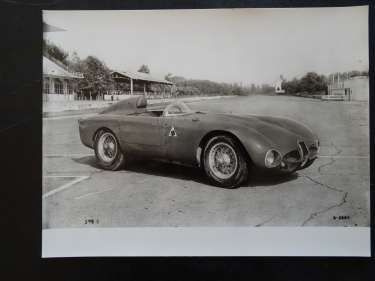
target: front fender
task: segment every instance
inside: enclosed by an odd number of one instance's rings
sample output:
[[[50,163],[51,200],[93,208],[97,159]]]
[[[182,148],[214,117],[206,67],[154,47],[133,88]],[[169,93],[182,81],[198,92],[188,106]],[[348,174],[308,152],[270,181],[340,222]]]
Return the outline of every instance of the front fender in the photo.
[[[259,167],[266,168],[265,161],[265,155],[270,149],[274,149],[280,152],[281,156],[293,150],[300,150],[297,141],[299,136],[289,131],[282,129],[284,128],[266,126],[255,129],[241,124],[233,123],[221,123],[218,129],[225,132],[232,134],[237,137],[242,144],[255,165]]]
[[[241,142],[252,160],[256,166],[261,167],[266,167],[264,159],[267,152],[271,149],[277,149],[276,145],[269,139],[254,129],[243,126],[241,126],[242,128],[236,127],[238,128],[232,128],[229,132],[235,135]]]
[[[264,160],[265,154],[271,149],[277,149],[275,144],[269,139],[264,136],[255,129],[246,126],[241,124],[236,123],[222,122],[215,122],[215,131],[227,132],[235,136],[241,142],[249,156],[256,165],[261,167],[265,167]],[[208,122],[200,125],[200,130],[207,132],[202,140],[206,139],[208,134],[212,134],[212,130],[207,129],[213,127],[211,122]],[[197,152],[198,165],[200,164],[199,160],[203,147],[199,146]]]

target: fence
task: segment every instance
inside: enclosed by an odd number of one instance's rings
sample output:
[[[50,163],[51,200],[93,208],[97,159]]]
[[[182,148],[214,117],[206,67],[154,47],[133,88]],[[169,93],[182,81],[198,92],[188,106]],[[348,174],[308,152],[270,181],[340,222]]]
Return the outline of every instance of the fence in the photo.
[[[154,100],[165,99],[176,98],[203,97],[218,96],[218,94],[206,95],[201,94],[189,95],[185,95],[173,93],[165,93],[147,92],[133,91],[133,95],[141,95],[145,96],[148,100]],[[104,98],[103,99],[103,100],[110,101],[115,101],[122,100],[126,98],[131,96],[130,92],[128,91],[109,91],[102,93],[98,93],[98,95],[102,94]]]
[[[75,100],[75,98],[73,94],[43,94],[43,101],[71,101]]]
[[[43,55],[47,58],[52,61],[56,64],[60,66],[62,68],[74,76],[78,77],[83,78],[83,73],[79,72],[75,72],[75,71],[68,67],[58,60],[49,55],[48,53],[44,52],[43,51]]]
[[[72,94],[63,93],[59,94],[55,93],[43,93],[43,101],[69,101],[73,100],[92,101],[119,101],[127,98],[131,96],[129,91],[116,91],[94,92],[88,92],[84,93],[80,91],[76,93],[72,91]],[[149,100],[154,100],[169,99],[173,98],[177,99],[188,98],[208,98],[216,96],[223,96],[219,94],[210,94],[212,95],[202,94],[186,95],[175,93],[168,93],[142,92],[134,91],[132,95],[141,95],[145,96]]]
[[[344,88],[344,82],[335,82],[337,83],[333,83],[329,86],[331,86],[331,89],[340,89]]]

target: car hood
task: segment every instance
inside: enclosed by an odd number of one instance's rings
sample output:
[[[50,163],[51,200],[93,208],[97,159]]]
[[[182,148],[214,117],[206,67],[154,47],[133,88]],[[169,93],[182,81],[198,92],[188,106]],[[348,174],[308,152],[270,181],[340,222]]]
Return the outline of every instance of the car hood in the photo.
[[[313,132],[305,125],[297,121],[284,117],[260,115],[239,114],[225,113],[207,113],[207,118],[219,121],[228,122],[236,124],[240,124],[256,131],[262,135],[274,144],[275,148],[285,147],[285,148],[289,147],[291,143],[296,143],[297,140],[308,141],[316,141],[317,138]]]
[[[254,118],[258,120],[262,125],[256,129],[262,132],[267,131],[267,128],[273,128],[277,127],[292,133],[301,138],[301,140],[309,140],[313,141],[316,140],[316,137],[312,131],[305,125],[295,120],[289,118],[283,117],[272,116],[252,115],[241,115],[249,118]]]

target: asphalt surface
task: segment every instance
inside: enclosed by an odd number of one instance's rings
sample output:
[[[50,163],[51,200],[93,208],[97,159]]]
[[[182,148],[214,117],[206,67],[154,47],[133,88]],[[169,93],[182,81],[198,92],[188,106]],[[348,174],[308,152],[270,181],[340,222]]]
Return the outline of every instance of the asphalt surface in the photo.
[[[361,102],[326,102],[306,98],[274,96],[253,96],[188,103],[191,109],[200,110],[283,116],[302,122],[314,131],[321,141],[320,156],[310,168],[287,175],[276,176],[252,171],[249,180],[236,189],[229,190],[216,187],[211,184],[202,170],[154,161],[135,161],[128,167],[116,172],[104,171],[98,165],[93,151],[80,143],[77,121],[80,116],[68,116],[43,119],[43,176],[44,180],[43,193],[43,228],[124,227],[171,227],[256,226],[260,227],[275,226],[333,226],[364,227],[370,225],[369,138],[369,104]]]

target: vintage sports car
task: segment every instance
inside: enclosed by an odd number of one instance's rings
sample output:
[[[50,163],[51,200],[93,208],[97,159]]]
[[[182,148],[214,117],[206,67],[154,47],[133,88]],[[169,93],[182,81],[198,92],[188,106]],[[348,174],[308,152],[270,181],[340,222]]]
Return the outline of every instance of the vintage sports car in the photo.
[[[249,168],[255,166],[259,168],[282,173],[290,173],[309,167],[317,157],[319,141],[315,134],[306,126],[296,121],[286,118],[279,117],[228,113],[215,113],[190,110],[186,104],[180,101],[172,103],[163,110],[147,110],[147,99],[142,96],[134,96],[113,104],[97,115],[78,119],[81,142],[86,146],[95,150],[97,160],[101,167],[107,170],[117,170],[127,161],[128,157],[147,158],[171,162],[203,169],[214,184],[227,188],[233,188],[239,185],[248,178]]]

